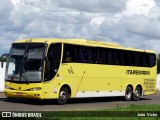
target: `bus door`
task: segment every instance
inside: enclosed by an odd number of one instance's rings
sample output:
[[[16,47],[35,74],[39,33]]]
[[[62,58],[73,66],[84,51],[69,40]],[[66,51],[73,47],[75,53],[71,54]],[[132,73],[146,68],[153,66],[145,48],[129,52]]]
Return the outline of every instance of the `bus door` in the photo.
[[[54,43],[56,44],[51,44],[48,50],[47,57],[46,56],[46,61],[44,73],[44,93],[46,93],[47,91],[48,95],[48,96],[52,96],[50,95],[49,94],[53,93],[53,87],[54,85],[50,83],[55,77],[59,69],[61,57],[61,44],[59,43]],[[46,95],[47,95],[47,94],[44,94]]]

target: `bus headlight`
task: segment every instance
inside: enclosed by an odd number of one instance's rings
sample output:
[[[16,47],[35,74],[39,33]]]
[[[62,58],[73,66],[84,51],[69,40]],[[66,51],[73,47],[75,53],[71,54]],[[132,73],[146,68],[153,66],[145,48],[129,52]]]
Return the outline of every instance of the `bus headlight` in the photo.
[[[10,87],[5,85],[5,89],[13,89]]]
[[[27,90],[33,91],[37,91],[43,89],[39,87],[35,87],[37,88],[32,88]]]

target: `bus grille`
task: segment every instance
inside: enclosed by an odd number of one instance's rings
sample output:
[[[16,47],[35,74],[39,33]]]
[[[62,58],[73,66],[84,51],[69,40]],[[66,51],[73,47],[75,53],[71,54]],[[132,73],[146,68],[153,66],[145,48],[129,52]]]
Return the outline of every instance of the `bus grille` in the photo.
[[[155,89],[155,79],[145,79],[144,81],[145,91],[149,92],[153,92]]]

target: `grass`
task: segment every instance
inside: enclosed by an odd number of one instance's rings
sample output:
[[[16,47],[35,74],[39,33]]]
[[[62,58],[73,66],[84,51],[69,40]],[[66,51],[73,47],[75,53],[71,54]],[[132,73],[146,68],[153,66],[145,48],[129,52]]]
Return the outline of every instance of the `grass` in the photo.
[[[77,113],[76,113],[76,111],[69,112],[72,114],[67,117],[55,117],[54,119],[57,120],[105,120],[103,119],[116,120],[118,119],[123,120],[140,120],[142,119],[147,120],[149,119],[154,120],[158,120],[159,118],[157,117],[137,117],[138,112],[139,113],[143,113],[147,115],[147,113],[153,113],[158,114],[157,111],[160,111],[160,106],[159,104],[147,105],[146,104],[140,105],[130,104],[132,105],[120,107],[116,107],[111,109],[97,109],[97,111],[80,111]],[[72,117],[70,116],[75,115],[73,114],[78,114],[78,116],[83,116],[81,117]],[[53,117],[49,117],[45,119],[48,120],[50,120],[54,118]],[[63,114],[62,111],[61,114]],[[48,115],[50,116],[49,113]],[[62,116],[64,115],[59,115]],[[159,113],[160,115],[160,112]],[[85,113],[87,114],[84,114]],[[47,114],[46,115],[47,117]],[[130,117],[131,116],[133,117]]]
[[[125,120],[142,120],[140,119],[147,120],[158,120],[160,116],[160,112],[159,113],[159,117],[147,117],[147,113],[151,113],[158,114],[157,111],[160,111],[160,105],[159,104],[147,105],[146,104],[140,105],[130,104],[132,105],[121,107],[117,107],[110,109],[97,109],[97,111],[92,111],[93,115],[93,116],[88,117],[88,115],[90,112],[88,113],[87,112],[89,111],[86,111],[85,113],[87,113],[87,114],[84,114],[84,113],[84,111],[80,111],[79,114],[81,114],[82,117],[58,117],[52,118],[49,117],[45,120],[52,120],[50,119],[61,120],[105,120],[103,119],[112,120],[118,120],[116,119]],[[142,113],[146,115],[146,117],[137,117],[138,112],[139,113]],[[75,111],[74,110],[70,116],[74,115],[74,112],[77,112]],[[134,117],[129,117],[132,116]],[[105,115],[106,114],[108,115]],[[111,117],[108,117],[109,116]]]
[[[120,107],[116,107],[111,109],[103,109],[101,110],[108,111],[160,111],[160,104],[154,104],[148,105],[144,104],[140,105],[130,104],[132,105]]]
[[[103,119],[112,120],[118,120],[116,119],[125,120],[142,120],[140,119],[147,120],[157,120],[159,119],[160,115],[160,104],[156,104],[148,105],[144,104],[140,105],[130,104],[132,105],[127,106],[111,108],[112,109],[98,109],[94,111],[66,111],[48,112],[42,112],[42,118],[32,118],[35,120],[44,120],[42,119],[49,120],[105,120]],[[158,114],[159,116],[159,117],[147,117],[147,113],[151,113]],[[139,113],[142,113],[146,115],[146,117],[137,117],[138,112]],[[23,118],[23,120],[33,120],[30,118]],[[1,120],[3,120],[2,118]],[[5,118],[4,120],[6,120]]]

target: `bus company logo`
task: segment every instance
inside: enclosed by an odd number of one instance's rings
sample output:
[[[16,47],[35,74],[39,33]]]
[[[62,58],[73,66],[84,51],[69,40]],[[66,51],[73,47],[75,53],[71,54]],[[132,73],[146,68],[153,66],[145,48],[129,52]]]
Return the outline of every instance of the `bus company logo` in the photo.
[[[12,117],[11,114],[12,116],[11,112],[2,112],[2,117]]]
[[[68,70],[69,75],[70,74],[74,74],[73,69],[71,66]]]
[[[21,90],[21,87],[19,85],[18,90]]]
[[[131,75],[150,75],[150,71],[140,70],[126,70],[126,74]]]

